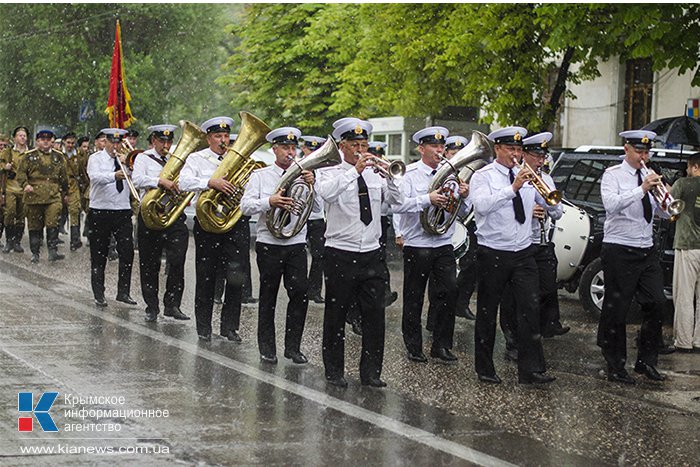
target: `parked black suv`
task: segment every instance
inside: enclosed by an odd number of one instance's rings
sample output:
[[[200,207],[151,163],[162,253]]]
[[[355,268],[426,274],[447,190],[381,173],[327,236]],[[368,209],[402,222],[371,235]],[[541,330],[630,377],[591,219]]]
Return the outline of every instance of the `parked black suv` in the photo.
[[[605,217],[600,190],[600,180],[607,167],[621,163],[624,156],[623,147],[609,147],[603,148],[587,147],[571,152],[562,152],[550,172],[559,190],[563,192],[564,198],[587,213],[590,219],[590,232],[585,252],[579,264],[572,266],[577,270],[564,282],[560,282],[560,286],[572,293],[578,289],[583,308],[595,314],[599,314],[602,307],[604,292],[604,281],[601,264],[600,255]],[[671,299],[674,252],[673,246],[674,224],[667,220],[655,219],[654,224],[655,245],[659,246],[660,258],[664,275],[664,291],[667,298]],[[671,184],[686,174],[686,156],[681,156],[678,151],[653,149],[649,167],[664,176],[665,182]]]

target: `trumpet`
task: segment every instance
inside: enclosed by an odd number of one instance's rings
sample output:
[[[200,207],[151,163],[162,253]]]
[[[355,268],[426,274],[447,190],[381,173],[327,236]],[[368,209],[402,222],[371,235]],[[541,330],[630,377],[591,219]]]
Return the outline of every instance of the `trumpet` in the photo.
[[[669,214],[671,222],[676,221],[680,214],[685,208],[685,201],[675,199],[670,193],[663,182],[662,180],[659,185],[655,185],[652,189],[652,194],[662,210],[663,210]],[[648,168],[645,163],[641,161],[641,174],[642,179],[651,174],[656,174],[656,172]]]
[[[125,138],[122,142],[122,150],[115,150],[115,159],[118,164],[120,169],[125,176],[125,180],[129,188],[131,194],[134,199],[136,199],[140,204],[141,200],[138,190],[135,187],[128,172],[125,167],[121,160],[122,155],[123,156],[128,159],[129,154],[133,152],[134,150],[133,146],[128,142]]]
[[[542,179],[531,167],[527,162],[523,161],[521,164],[514,156],[513,160],[515,165],[519,167],[521,171],[525,171],[527,179],[530,183],[545,200],[548,205],[552,206],[556,205],[561,201],[562,197],[561,191],[554,189],[555,190],[550,189],[546,183]]]
[[[383,157],[373,156],[368,160],[372,162],[371,166],[374,168],[374,172],[386,179],[391,179],[397,181],[401,179],[405,175],[406,167],[402,161],[389,161]],[[361,153],[355,153],[356,157],[361,157]]]

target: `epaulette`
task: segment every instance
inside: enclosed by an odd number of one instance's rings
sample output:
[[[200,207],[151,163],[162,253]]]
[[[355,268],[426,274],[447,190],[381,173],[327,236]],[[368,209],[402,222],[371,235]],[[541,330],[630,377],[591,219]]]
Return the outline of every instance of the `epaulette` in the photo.
[[[606,169],[606,172],[620,169],[622,166],[622,164],[616,164],[618,165],[611,166]]]
[[[406,172],[412,171],[418,168],[418,161],[416,161],[406,166]]]

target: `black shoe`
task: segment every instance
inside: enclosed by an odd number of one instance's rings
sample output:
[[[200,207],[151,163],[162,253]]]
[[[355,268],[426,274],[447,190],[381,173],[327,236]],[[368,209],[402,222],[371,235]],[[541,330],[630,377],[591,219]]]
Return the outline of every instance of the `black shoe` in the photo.
[[[569,332],[571,328],[568,326],[558,326],[560,327],[555,327],[553,330],[553,334],[556,336],[560,336],[565,334]]]
[[[315,303],[320,304],[326,303],[325,302],[322,296],[321,296],[319,292],[318,294],[314,294],[309,297],[309,299]]]
[[[220,305],[224,303],[223,302],[221,298],[216,298],[215,296],[214,300],[214,304]]]
[[[127,294],[119,294],[115,297],[116,301],[122,302],[131,305],[136,305],[137,303],[136,301]]]
[[[636,384],[636,381],[628,373],[625,369],[617,371],[608,371],[607,376],[608,381],[617,382],[632,385]]]
[[[368,386],[378,388],[382,388],[387,386],[387,385],[384,381],[379,378],[369,378],[369,379],[361,381],[361,385],[364,386]]]
[[[198,340],[207,342],[211,341],[211,334],[199,334],[198,336]]]
[[[362,336],[362,328],[360,320],[356,320],[351,323],[352,328],[352,332],[359,336]]]
[[[158,312],[147,311],[144,319],[145,319],[146,322],[156,322],[157,320],[157,318]]]
[[[177,307],[166,307],[164,312],[164,316],[172,317],[173,318],[179,320],[188,320],[191,318],[190,317],[181,312],[181,310]]]
[[[5,253],[10,253],[12,250],[13,252],[13,247],[10,241],[8,241],[2,249],[2,252]]]
[[[17,253],[24,253],[25,250],[23,248],[18,241],[17,243],[15,243],[13,247],[13,251]]]
[[[241,303],[246,304],[253,304],[258,303],[258,299],[251,296],[247,296],[249,297],[244,297],[241,299]]]
[[[677,348],[675,346],[671,345],[667,346],[665,345],[663,346],[658,348],[658,354],[665,355],[671,354],[675,352],[676,352]]]
[[[557,379],[553,376],[547,375],[543,373],[534,372],[526,375],[521,375],[518,380],[519,384],[542,384],[551,383]]]
[[[94,301],[96,306],[101,307],[106,307],[107,305],[107,303],[104,297],[100,297],[102,298],[95,298]]]
[[[326,379],[327,383],[341,388],[347,388],[348,384],[346,380],[343,376],[331,377],[326,376]]]
[[[71,242],[70,247],[70,251],[75,251],[83,246],[82,242],[76,242],[78,243]]]
[[[65,259],[65,256],[61,254],[54,250],[50,250],[48,254],[48,259],[50,262],[54,262],[58,260],[62,260]]]
[[[277,364],[278,360],[276,356],[277,355],[268,355],[262,354],[261,353],[260,358],[263,362],[273,364]]]
[[[476,320],[476,317],[472,312],[468,306],[465,313],[466,316],[463,316],[468,320]]]
[[[302,352],[298,351],[285,351],[284,356],[285,358],[290,359],[296,364],[304,364],[308,363],[308,359],[307,358]]]
[[[222,337],[226,337],[229,341],[240,343],[242,342],[242,339],[236,330],[230,330],[226,333],[222,333],[221,335]]]
[[[59,238],[58,238],[55,240],[56,244],[63,244],[66,242],[64,241]]]
[[[33,264],[39,263],[40,260],[39,255],[38,253],[34,253],[33,255],[32,253],[31,263],[35,263]]]
[[[687,348],[675,347],[675,352],[682,353],[695,353],[694,349],[692,348]]]
[[[385,308],[388,307],[395,302],[398,298],[398,294],[395,290],[394,292],[391,292],[385,296],[384,305]]]
[[[666,376],[659,373],[654,366],[644,363],[640,361],[637,361],[633,370],[637,373],[645,375],[648,378],[655,381],[664,381],[666,378]]]
[[[439,348],[431,351],[430,356],[447,362],[453,362],[459,359],[453,354],[452,354],[450,350],[445,348]]]
[[[108,253],[108,259],[109,261],[113,261],[119,258],[118,252],[115,250],[110,250]]]
[[[495,374],[491,375],[478,375],[478,377],[479,381],[490,384],[499,384],[502,382],[499,376]]]
[[[408,359],[411,361],[422,363],[426,363],[428,361],[426,357],[422,351],[414,352],[416,353],[408,351]]]
[[[518,353],[517,349],[506,349],[505,354],[505,360],[515,362],[517,363],[518,359]]]

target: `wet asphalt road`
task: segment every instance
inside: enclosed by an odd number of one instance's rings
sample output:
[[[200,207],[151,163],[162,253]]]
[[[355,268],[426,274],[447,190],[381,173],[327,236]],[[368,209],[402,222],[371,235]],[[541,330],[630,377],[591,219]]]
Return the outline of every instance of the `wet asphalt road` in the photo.
[[[130,306],[115,302],[117,262],[108,263],[106,287],[109,306],[102,311],[93,306],[89,283],[89,253],[85,247],[56,264],[42,263],[31,266],[28,253],[0,255],[0,367],[3,416],[0,461],[4,465],[104,464],[193,465],[263,464],[322,465],[340,464],[495,465],[698,465],[700,454],[700,354],[661,355],[658,367],[669,380],[659,384],[639,377],[634,388],[610,383],[602,377],[603,360],[595,344],[596,321],[585,313],[573,295],[561,292],[562,320],[573,328],[569,334],[544,341],[547,364],[558,380],[544,389],[518,385],[515,365],[503,359],[504,343],[499,332],[495,353],[496,370],[505,382],[497,387],[479,384],[473,370],[473,322],[458,318],[455,338],[458,361],[455,365],[410,363],[405,357],[400,330],[401,299],[387,309],[387,337],[383,378],[390,386],[384,390],[359,387],[359,338],[347,330],[346,373],[351,386],[345,390],[325,386],[321,357],[322,305],[310,304],[302,348],[311,363],[300,367],[280,356],[277,366],[260,363],[256,343],[256,305],[243,305],[240,345],[215,336],[211,343],[198,343],[193,320],[183,322],[161,317],[157,323],[144,323],[137,265],[134,269],[132,295],[140,306]],[[17,392],[40,392],[56,391],[60,394],[50,412],[60,432],[42,433],[35,419],[33,432],[17,432]],[[194,247],[190,241],[183,312],[193,317],[194,279]],[[282,340],[286,295],[281,291],[277,314],[278,344]],[[400,261],[391,265],[393,290],[401,290]],[[75,406],[71,396],[123,398],[123,402],[86,400]],[[169,417],[133,416],[135,410],[168,410]],[[632,338],[638,326],[629,325],[630,361],[635,355]],[[114,412],[100,419],[96,411],[131,410],[132,414]],[[429,350],[429,334],[424,333],[424,349]],[[97,424],[115,431],[94,431]],[[663,330],[668,341],[672,330],[667,325]],[[83,419],[70,409],[84,409]],[[92,431],[75,431],[78,424]],[[255,265],[253,287],[257,290]]]

